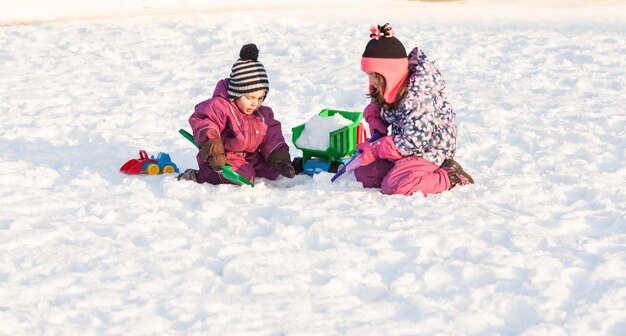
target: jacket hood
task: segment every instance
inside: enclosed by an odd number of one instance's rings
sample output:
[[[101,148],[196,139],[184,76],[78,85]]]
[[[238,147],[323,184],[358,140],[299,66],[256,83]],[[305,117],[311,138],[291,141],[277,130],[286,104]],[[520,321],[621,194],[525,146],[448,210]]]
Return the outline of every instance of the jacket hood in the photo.
[[[228,93],[228,79],[226,78],[221,80],[217,83],[213,93],[213,97],[220,97],[229,100]]]
[[[443,91],[445,87],[445,80],[441,71],[436,63],[429,60],[424,52],[416,47],[410,53],[408,57],[410,75],[415,84],[417,89],[427,91],[435,90],[436,91]]]

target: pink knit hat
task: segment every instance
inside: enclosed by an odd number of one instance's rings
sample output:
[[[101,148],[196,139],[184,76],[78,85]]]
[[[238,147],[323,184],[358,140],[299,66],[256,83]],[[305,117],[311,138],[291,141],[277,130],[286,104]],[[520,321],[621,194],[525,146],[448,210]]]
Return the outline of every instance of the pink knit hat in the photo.
[[[374,72],[382,75],[385,79],[386,84],[383,96],[384,100],[390,104],[394,102],[400,86],[409,73],[408,64],[408,60],[406,50],[402,43],[394,36],[394,31],[387,22],[384,26],[372,26],[370,30],[370,35],[371,39],[366,46],[361,59],[361,69],[365,72]]]

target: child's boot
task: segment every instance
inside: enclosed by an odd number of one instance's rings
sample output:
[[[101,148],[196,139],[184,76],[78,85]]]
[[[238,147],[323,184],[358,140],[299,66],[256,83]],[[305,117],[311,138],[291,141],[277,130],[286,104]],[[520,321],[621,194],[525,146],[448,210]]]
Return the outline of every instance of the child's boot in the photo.
[[[450,190],[458,184],[461,185],[474,184],[474,180],[469,174],[465,172],[460,164],[452,159],[446,159],[443,163],[442,168],[447,171],[448,176],[450,181]]]

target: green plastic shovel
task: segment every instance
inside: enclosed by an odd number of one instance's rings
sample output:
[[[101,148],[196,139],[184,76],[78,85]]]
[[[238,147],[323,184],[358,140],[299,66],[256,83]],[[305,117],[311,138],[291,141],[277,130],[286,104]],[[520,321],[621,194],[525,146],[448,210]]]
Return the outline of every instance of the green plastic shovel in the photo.
[[[226,165],[220,166],[223,176],[230,181],[240,185],[249,185],[254,188],[254,184],[233,170],[230,166]],[[179,133],[191,142],[197,147],[199,147],[195,141],[192,135],[183,129],[179,129]]]

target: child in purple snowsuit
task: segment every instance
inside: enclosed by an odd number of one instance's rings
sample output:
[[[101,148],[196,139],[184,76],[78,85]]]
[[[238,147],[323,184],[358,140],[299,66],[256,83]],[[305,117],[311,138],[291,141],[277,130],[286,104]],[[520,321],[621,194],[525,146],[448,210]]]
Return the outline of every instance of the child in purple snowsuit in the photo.
[[[227,164],[240,175],[252,182],[257,176],[273,180],[278,178],[279,174],[292,179],[295,173],[291,160],[288,147],[283,136],[280,122],[276,120],[270,107],[261,105],[269,90],[269,81],[264,67],[258,60],[258,50],[255,44],[247,44],[242,47],[239,58],[232,67],[230,77],[218,82],[211,98],[196,105],[195,111],[189,119],[194,138],[200,149],[197,158],[199,170],[188,169],[177,178],[202,183],[220,184],[232,183],[223,177],[220,167]]]
[[[355,177],[366,187],[379,187],[383,193],[410,195],[418,191],[425,195],[439,193],[455,186],[473,183],[473,180],[453,158],[456,151],[457,130],[454,124],[455,114],[444,93],[445,83],[439,68],[426,57],[422,50],[415,47],[408,56],[402,43],[396,38],[389,24],[371,28],[370,40],[366,47],[361,60],[361,69],[368,74],[370,87],[369,97],[373,101],[364,109],[364,116],[369,125],[371,135],[376,131],[386,135],[373,142],[360,144],[356,147],[363,151],[361,158],[362,166],[355,171]],[[391,134],[387,131],[391,125]]]

